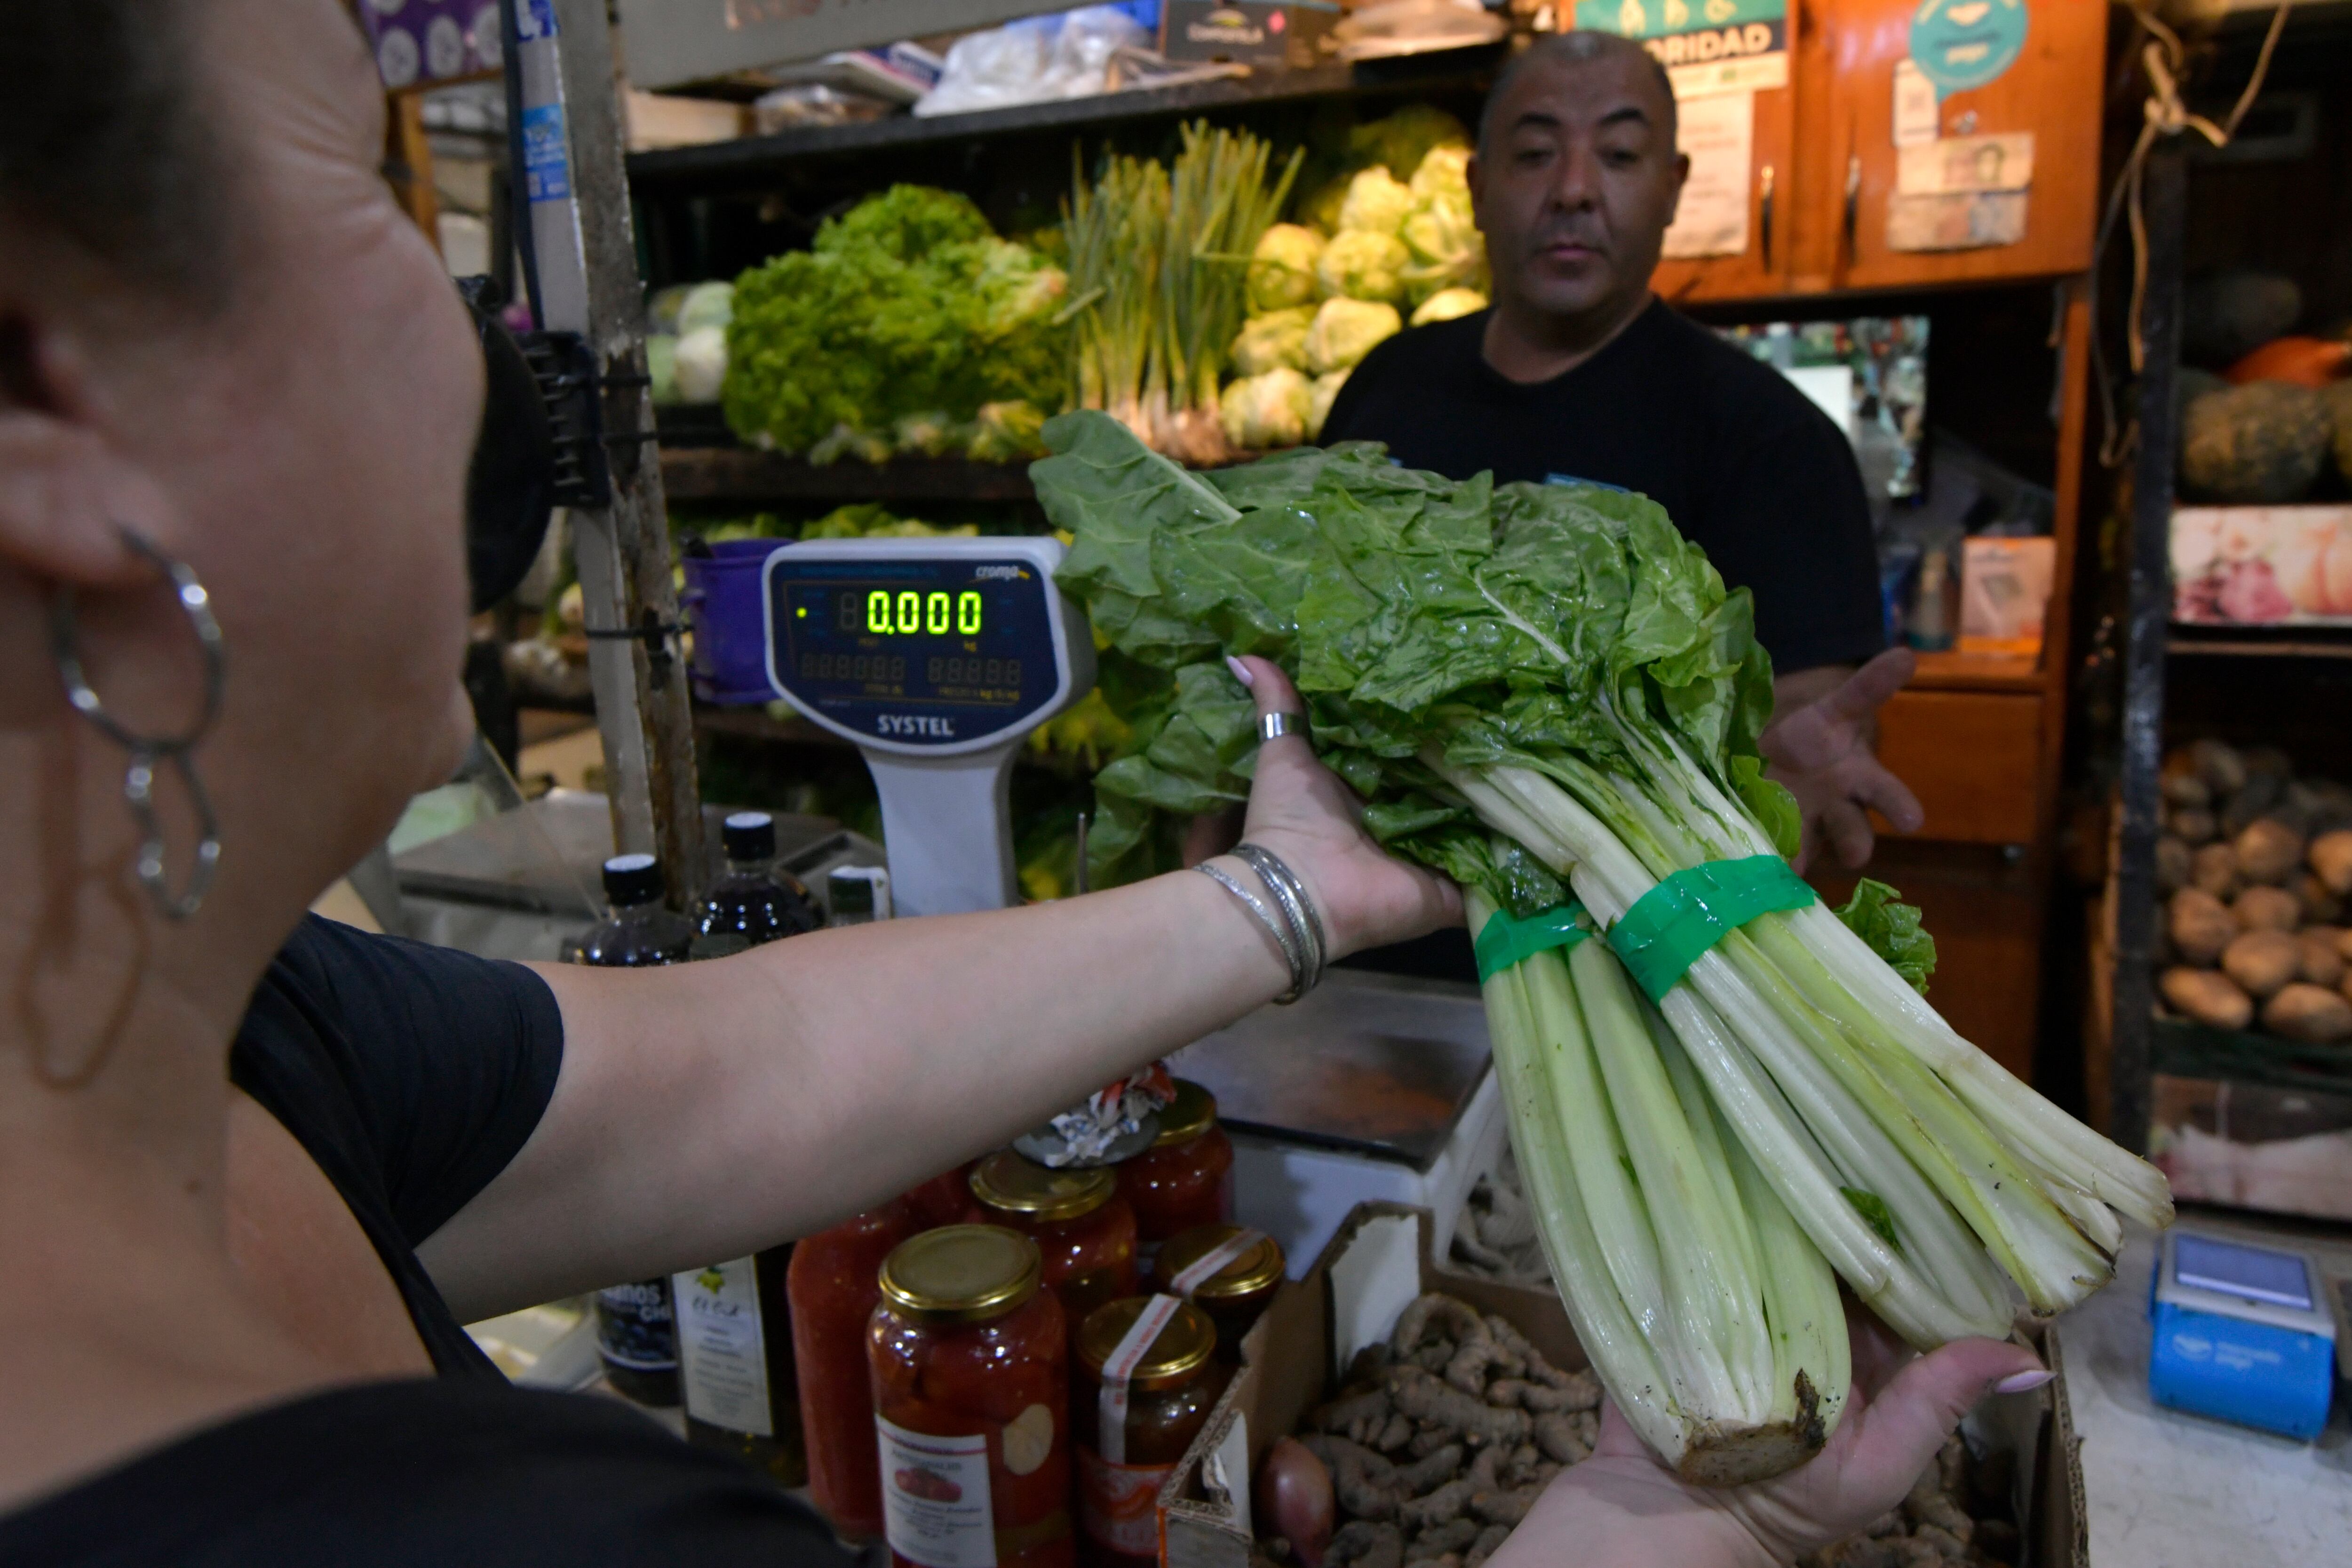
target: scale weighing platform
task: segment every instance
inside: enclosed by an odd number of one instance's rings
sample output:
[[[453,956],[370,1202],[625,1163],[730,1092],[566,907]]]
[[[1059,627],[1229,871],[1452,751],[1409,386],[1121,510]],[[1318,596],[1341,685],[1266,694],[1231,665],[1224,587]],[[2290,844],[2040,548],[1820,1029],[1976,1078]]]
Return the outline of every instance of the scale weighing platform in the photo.
[[[894,897],[901,915],[929,915],[1007,907],[1018,901],[1008,798],[1011,762],[1031,731],[1083,696],[1094,681],[1094,643],[1086,616],[1053,583],[1065,549],[1051,537],[811,542],[780,546],[763,559],[760,598],[769,685],[805,719],[858,746],[877,783]],[[1292,1007],[1266,1007],[1176,1054],[1170,1068],[1212,1089],[1236,1151],[1237,1218],[1276,1237],[1302,1273],[1356,1203],[1381,1199],[1429,1206],[1442,1258],[1471,1184],[1498,1155],[1505,1121],[1476,988],[1332,969],[1318,989]]]

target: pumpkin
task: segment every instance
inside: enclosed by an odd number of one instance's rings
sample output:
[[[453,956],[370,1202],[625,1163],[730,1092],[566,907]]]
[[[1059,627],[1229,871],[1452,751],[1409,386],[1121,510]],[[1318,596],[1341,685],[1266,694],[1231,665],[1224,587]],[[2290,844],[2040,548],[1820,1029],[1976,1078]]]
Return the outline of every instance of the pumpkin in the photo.
[[[2297,500],[2310,488],[2327,456],[2334,432],[2327,400],[2312,388],[2277,381],[2260,381],[2199,396],[2184,409],[2179,463],[2182,480],[2196,492],[2225,504],[2283,503]]]
[[[2352,362],[2352,342],[2323,338],[2292,336],[2274,339],[2232,363],[2223,376],[2230,384],[2242,385],[2262,381],[2281,381],[2315,389],[2324,388],[2344,373],[2348,360]]]

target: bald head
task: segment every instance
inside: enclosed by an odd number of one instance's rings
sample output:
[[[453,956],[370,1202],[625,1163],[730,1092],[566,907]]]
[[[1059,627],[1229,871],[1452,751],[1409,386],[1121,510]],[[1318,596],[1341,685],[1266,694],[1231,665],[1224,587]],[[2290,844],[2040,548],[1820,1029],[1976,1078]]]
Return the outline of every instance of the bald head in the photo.
[[[1655,89],[1651,109],[1664,128],[1667,143],[1674,144],[1677,128],[1676,108],[1670,78],[1664,65],[1635,40],[1612,33],[1587,30],[1538,36],[1528,47],[1508,61],[1486,98],[1478,122],[1477,147],[1482,153],[1487,149],[1499,107],[1510,94],[1514,84],[1531,68],[1563,65],[1571,66],[1613,60],[1644,77]]]

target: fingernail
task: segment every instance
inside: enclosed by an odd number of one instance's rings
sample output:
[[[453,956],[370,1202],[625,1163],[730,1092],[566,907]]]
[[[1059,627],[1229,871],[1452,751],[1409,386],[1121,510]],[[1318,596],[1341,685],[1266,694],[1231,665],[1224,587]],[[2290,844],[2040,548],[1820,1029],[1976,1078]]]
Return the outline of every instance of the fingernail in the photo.
[[[2043,1386],[2054,1378],[2054,1373],[2047,1368],[2035,1368],[2016,1373],[1998,1381],[1992,1385],[1994,1393],[2006,1394],[2022,1393]]]
[[[1226,662],[1234,678],[1245,688],[1254,688],[1255,677],[1246,666],[1236,657],[1227,656]]]

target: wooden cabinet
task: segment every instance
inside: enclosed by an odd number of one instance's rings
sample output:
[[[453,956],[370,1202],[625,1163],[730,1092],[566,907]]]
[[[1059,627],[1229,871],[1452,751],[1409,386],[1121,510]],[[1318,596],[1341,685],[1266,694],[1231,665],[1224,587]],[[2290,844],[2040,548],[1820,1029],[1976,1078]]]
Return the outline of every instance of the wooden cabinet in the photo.
[[[1747,248],[1737,254],[1661,262],[1652,279],[1654,290],[1671,302],[1687,305],[1789,293],[1793,236],[1798,218],[1795,198],[1799,188],[1794,171],[1797,90],[1790,85],[1753,91],[1748,195]],[[1789,0],[1790,37],[1795,37],[1808,0]],[[1709,106],[1703,101],[1685,104],[1685,121],[1693,121]]]
[[[1918,837],[1948,843],[2027,845],[2038,839],[2041,802],[2043,697],[2037,693],[2009,693],[1911,689],[1899,692],[1880,712],[1880,761],[1906,783],[1919,800],[1926,816]]]
[[[2063,275],[2088,268],[2098,193],[2106,6],[2091,0],[1975,0],[1977,12],[2013,5],[2025,20],[2025,37],[2014,61],[1984,85],[1949,92],[1933,106],[1943,155],[1933,145],[1912,149],[1916,175],[1906,194],[1901,176],[1905,150],[1895,145],[1896,72],[1902,64],[1916,92],[1934,91],[1911,61],[1913,20],[1924,8],[1919,0],[1814,0],[1800,36],[1799,79],[1805,96],[1800,133],[1830,155],[1807,168],[1806,223],[1830,244],[1829,275],[1835,289],[1877,289]],[[2022,133],[2032,137],[2031,177],[2022,193],[2022,234],[2013,242],[1948,249],[1897,248],[1891,228],[1908,230],[1913,247],[1937,226],[1968,226],[1973,183],[2000,187],[2011,182],[2019,145],[1983,140]],[[1979,228],[2000,232],[2013,196],[1976,196]],[[1936,196],[1938,163],[1949,163],[1961,190]]]

